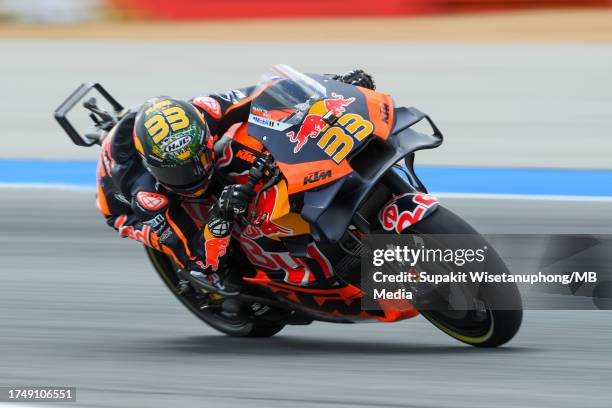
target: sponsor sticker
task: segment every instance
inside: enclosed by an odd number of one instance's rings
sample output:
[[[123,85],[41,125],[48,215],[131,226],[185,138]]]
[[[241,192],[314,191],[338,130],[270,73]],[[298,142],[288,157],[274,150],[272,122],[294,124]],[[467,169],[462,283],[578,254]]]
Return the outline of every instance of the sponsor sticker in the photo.
[[[397,197],[392,200],[379,212],[379,220],[383,228],[387,231],[391,231],[399,233],[422,220],[439,205],[439,201],[435,197],[421,193],[416,194],[408,193]]]
[[[206,95],[205,97],[199,97],[194,99],[192,103],[203,109],[209,114],[218,120],[222,115],[222,111],[219,102],[215,99]]]
[[[345,98],[343,95],[332,93],[332,98],[323,99],[323,106],[326,112],[323,114],[310,113],[305,116],[299,129],[297,132],[291,131],[286,133],[286,135],[292,143],[295,143],[294,150],[296,154],[304,147],[310,138],[316,139],[321,132],[327,128],[331,122],[328,122],[325,118],[328,113],[337,118],[345,113],[347,107],[355,101],[355,97]]]
[[[137,201],[140,206],[145,210],[150,211],[157,211],[161,209],[168,204],[168,198],[165,196],[160,194],[148,192],[139,192],[136,196]]]
[[[173,153],[183,149],[189,145],[192,139],[191,135],[183,135],[168,143],[163,146],[163,151],[167,153]]]
[[[206,257],[206,261],[205,268],[211,267],[213,271],[217,271],[219,267],[220,259],[226,252],[230,237],[216,238],[211,238],[207,239],[205,243]]]
[[[247,122],[256,124],[262,127],[268,128],[270,129],[282,131],[288,129],[292,124],[282,122],[267,118],[251,114]]]
[[[304,185],[317,182],[332,177],[332,170],[320,170],[307,174],[304,178]]]

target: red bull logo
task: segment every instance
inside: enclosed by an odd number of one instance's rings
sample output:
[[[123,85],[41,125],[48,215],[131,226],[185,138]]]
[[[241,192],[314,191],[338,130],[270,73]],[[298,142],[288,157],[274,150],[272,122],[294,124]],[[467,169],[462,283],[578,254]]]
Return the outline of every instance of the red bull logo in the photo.
[[[408,193],[396,197],[389,202],[379,213],[379,220],[386,231],[393,231],[397,233],[402,233],[402,231],[426,218],[440,204],[436,197],[421,193],[416,194]]]
[[[354,97],[349,98],[345,98],[341,95],[332,92],[332,99],[325,99],[324,102],[325,108],[329,111],[331,111],[335,116],[339,116],[345,112],[345,108],[355,101]]]
[[[220,258],[226,254],[227,248],[229,241],[230,237],[217,238],[216,237],[207,239],[205,243],[206,259],[206,268],[211,267],[213,271],[217,271],[219,267]]]
[[[252,239],[256,239],[265,236],[291,235],[293,231],[291,229],[284,227],[272,222],[265,222],[258,226],[252,226],[250,225],[245,228],[242,233],[246,236]]]
[[[284,235],[290,235],[294,232],[289,228],[279,225],[271,221],[271,218],[275,208],[278,196],[278,186],[274,186],[274,187],[264,192],[259,202],[256,210],[258,214],[262,214],[263,216],[258,226],[249,225],[244,229],[243,234],[249,238],[256,239],[263,236]]]
[[[296,143],[294,149],[294,153],[298,153],[308,141],[311,138],[317,138],[320,133],[326,128],[328,124],[323,118],[324,115],[316,114],[308,114],[304,119],[300,128],[297,133],[293,131],[286,133],[292,143]],[[347,106],[354,102],[355,98],[344,98],[344,96],[334,93],[332,93],[332,98],[324,99],[323,104],[326,111],[330,112],[335,116],[341,116],[345,111]]]
[[[319,134],[327,125],[322,116],[315,114],[308,114],[305,118],[298,132],[296,133],[292,131],[287,133],[287,135],[292,143],[297,143],[294,149],[294,153],[298,153],[307,142],[309,138],[316,138]]]

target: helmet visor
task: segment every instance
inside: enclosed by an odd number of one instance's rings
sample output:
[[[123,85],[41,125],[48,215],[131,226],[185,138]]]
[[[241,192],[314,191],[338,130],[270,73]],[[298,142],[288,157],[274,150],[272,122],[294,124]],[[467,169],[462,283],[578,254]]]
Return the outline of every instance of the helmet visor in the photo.
[[[205,149],[206,150],[189,160],[173,166],[157,167],[147,163],[146,166],[148,170],[156,179],[160,183],[170,189],[180,194],[183,192],[189,192],[195,190],[202,189],[204,184],[208,182],[212,174],[212,162],[209,151]]]

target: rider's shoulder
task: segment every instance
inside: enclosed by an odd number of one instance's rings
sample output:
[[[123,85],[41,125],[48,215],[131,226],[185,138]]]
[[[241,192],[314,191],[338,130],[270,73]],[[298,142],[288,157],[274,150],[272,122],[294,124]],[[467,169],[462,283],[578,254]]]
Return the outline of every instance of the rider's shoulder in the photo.
[[[205,96],[199,96],[194,98],[190,100],[190,103],[200,109],[204,113],[215,119],[220,119],[223,114],[223,108],[218,100],[210,95]]]
[[[112,138],[110,142],[110,148],[113,159],[117,162],[120,163],[126,162],[133,159],[136,154],[136,152],[133,140],[133,132],[136,114],[135,111],[122,118],[115,126],[111,132]]]

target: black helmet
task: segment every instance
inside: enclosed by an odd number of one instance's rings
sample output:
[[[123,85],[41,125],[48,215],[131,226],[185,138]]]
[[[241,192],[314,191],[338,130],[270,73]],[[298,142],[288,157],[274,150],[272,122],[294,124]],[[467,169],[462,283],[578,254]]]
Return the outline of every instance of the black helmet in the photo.
[[[140,109],[135,120],[134,133],[134,142],[136,149],[142,157],[144,166],[154,176],[157,181],[170,190],[182,195],[195,196],[201,195],[206,189],[213,172],[212,145],[208,127],[203,116],[194,106],[187,102],[167,97],[157,97],[146,102]]]

